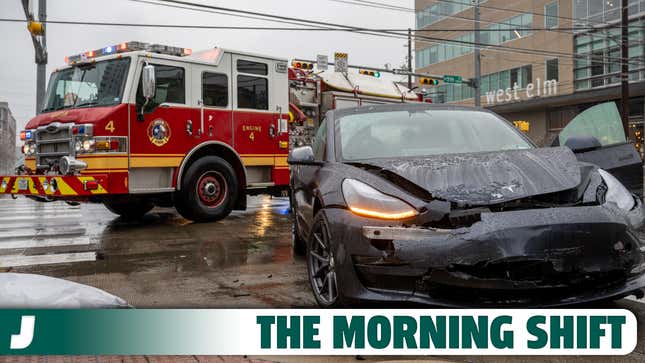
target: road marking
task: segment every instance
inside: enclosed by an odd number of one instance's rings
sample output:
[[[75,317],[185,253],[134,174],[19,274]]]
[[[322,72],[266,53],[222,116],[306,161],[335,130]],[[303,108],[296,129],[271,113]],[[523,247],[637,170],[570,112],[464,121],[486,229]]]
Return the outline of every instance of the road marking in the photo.
[[[91,246],[97,244],[92,242],[88,236],[82,236],[84,237],[68,238],[54,239],[40,240],[36,239],[28,240],[18,240],[0,241],[0,250],[38,248],[55,247],[78,246]]]
[[[74,218],[79,219],[82,217],[81,214],[75,214],[61,215],[58,214],[54,215],[49,215],[37,217],[39,221],[53,220],[68,219]],[[3,221],[33,221],[35,217],[31,216],[7,216],[0,219]]]
[[[96,261],[96,252],[85,252],[81,253],[68,253],[60,254],[38,255],[24,256],[26,255],[14,255],[0,256],[0,267],[6,268],[11,267],[31,266],[73,263],[91,261]]]

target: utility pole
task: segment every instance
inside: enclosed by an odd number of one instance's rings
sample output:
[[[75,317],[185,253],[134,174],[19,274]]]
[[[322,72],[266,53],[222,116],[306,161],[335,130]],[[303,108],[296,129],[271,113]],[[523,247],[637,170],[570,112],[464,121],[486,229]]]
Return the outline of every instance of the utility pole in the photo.
[[[622,0],[621,9],[622,13],[621,20],[621,78],[621,96],[622,122],[626,138],[629,138],[629,61],[628,26],[628,0]]]
[[[474,4],[474,40],[475,44],[474,55],[474,68],[475,73],[473,81],[474,81],[474,99],[476,107],[481,107],[481,102],[480,97],[481,93],[480,89],[481,71],[480,38],[480,11],[479,0],[473,0]]]
[[[38,21],[34,17],[31,0],[21,0],[26,17],[28,21],[28,29],[31,35],[35,53],[35,62],[37,66],[36,78],[36,114],[40,113],[43,106],[46,78],[46,67],[48,59],[46,44],[45,24],[47,15],[46,0],[38,0]]]
[[[408,72],[412,73],[412,31],[409,27],[408,32],[408,55],[407,60],[408,68]],[[412,76],[410,73],[408,76],[408,89],[412,89]]]

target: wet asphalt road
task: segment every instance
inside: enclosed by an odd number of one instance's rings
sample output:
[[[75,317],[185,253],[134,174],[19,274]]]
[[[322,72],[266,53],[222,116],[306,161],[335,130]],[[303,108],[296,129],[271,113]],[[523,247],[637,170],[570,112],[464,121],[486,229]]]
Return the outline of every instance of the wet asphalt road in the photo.
[[[307,283],[304,259],[292,254],[290,235],[290,217],[288,213],[288,199],[261,196],[250,198],[248,211],[236,212],[223,221],[206,224],[194,224],[182,218],[172,209],[155,209],[138,222],[125,221],[98,204],[83,204],[79,206],[70,206],[62,202],[39,203],[23,198],[15,200],[8,198],[0,199],[0,270],[41,274],[62,278],[94,286],[121,297],[136,307],[311,307],[315,304]]]
[[[39,203],[23,198],[16,199],[0,198],[0,272],[7,271],[42,274],[66,279],[97,287],[123,298],[135,307],[144,308],[254,307],[259,308],[275,308],[316,307],[307,280],[304,258],[292,254],[290,235],[290,217],[288,213],[288,198],[250,197],[248,211],[234,213],[225,220],[207,224],[194,224],[182,218],[172,209],[156,208],[139,222],[125,221],[97,204],[68,205],[62,202]],[[513,361],[540,362],[589,362],[645,362],[645,302],[625,299],[618,302],[592,306],[600,308],[625,308],[634,312],[639,322],[639,344],[632,354],[622,357],[451,357],[451,361],[484,362]],[[264,357],[271,361],[294,361],[281,357]],[[368,361],[381,361],[376,357],[367,357]]]

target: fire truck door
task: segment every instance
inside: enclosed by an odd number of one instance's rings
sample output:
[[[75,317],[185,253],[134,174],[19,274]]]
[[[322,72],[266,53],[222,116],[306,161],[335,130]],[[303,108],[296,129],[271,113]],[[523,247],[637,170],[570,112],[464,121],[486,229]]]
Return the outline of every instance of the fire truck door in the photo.
[[[202,134],[200,141],[207,141],[214,140],[223,142],[233,146],[233,137],[232,132],[233,128],[232,117],[231,97],[230,92],[231,88],[230,84],[231,80],[228,74],[210,67],[198,65],[192,65],[193,81],[193,97],[196,101],[195,107],[199,110],[199,116],[197,117],[200,121],[199,125],[194,125],[201,130]]]
[[[274,88],[271,75],[272,69],[268,61],[248,56],[234,55],[232,64],[233,85],[233,108],[234,142],[235,148],[241,156],[249,175],[249,184],[273,182],[273,170],[278,141],[278,112],[272,103]]]
[[[144,64],[143,60],[138,66],[138,75],[139,79],[136,95],[136,111],[131,113],[130,128],[130,183],[129,187],[131,192],[161,191],[172,189],[172,176],[175,168],[179,167],[188,146],[194,142],[193,134],[199,127],[200,120],[195,118],[196,112],[190,108],[190,64],[155,59],[147,62],[155,67],[156,88],[154,98],[146,103],[142,93],[141,78],[141,70]]]

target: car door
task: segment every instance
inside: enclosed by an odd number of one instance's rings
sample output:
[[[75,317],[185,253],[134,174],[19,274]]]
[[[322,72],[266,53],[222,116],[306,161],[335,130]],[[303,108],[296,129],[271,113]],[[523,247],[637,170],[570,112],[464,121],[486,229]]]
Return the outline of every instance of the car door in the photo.
[[[314,217],[314,208],[315,200],[320,184],[320,170],[321,166],[313,165],[294,165],[294,180],[292,184],[295,207],[295,216],[298,220],[302,232],[308,233],[311,227]],[[328,158],[326,154],[328,135],[328,124],[327,119],[323,119],[312,144],[315,160],[320,161],[324,161]]]
[[[562,130],[554,142],[554,146],[562,145],[571,147],[578,160],[595,164],[599,167],[608,171],[624,184],[631,192],[643,196],[643,175],[642,160],[640,155],[633,144],[626,139],[620,115],[615,102],[606,102],[589,108],[578,115]],[[575,145],[574,138],[585,137],[593,141],[597,145],[588,147],[584,145]]]

